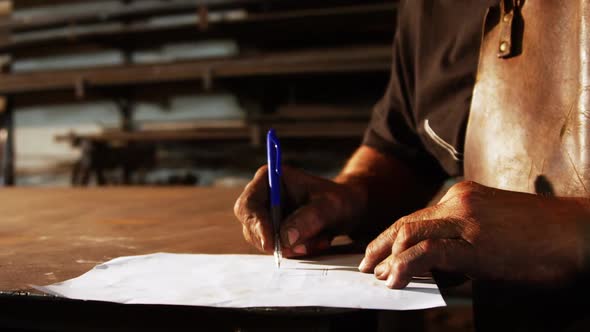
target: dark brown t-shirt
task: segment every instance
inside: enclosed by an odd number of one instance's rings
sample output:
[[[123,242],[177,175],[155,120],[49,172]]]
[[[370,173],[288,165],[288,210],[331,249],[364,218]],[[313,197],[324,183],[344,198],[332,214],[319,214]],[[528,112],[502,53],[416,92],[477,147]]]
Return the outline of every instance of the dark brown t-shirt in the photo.
[[[428,176],[441,180],[449,176],[459,176],[463,174],[463,154],[466,123],[476,74],[484,15],[489,6],[497,4],[497,0],[409,0],[400,2],[398,13],[398,26],[394,40],[391,78],[384,97],[376,104],[363,144],[392,155]]]

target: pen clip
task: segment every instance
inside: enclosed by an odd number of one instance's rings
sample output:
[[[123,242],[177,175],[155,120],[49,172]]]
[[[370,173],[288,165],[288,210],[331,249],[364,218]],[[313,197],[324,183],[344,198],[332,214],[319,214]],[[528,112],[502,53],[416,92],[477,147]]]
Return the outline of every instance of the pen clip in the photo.
[[[267,136],[267,156],[268,164],[269,184],[271,193],[271,205],[274,206],[280,205],[280,177],[282,172],[281,167],[281,149],[279,141],[277,137],[274,129],[269,129]]]

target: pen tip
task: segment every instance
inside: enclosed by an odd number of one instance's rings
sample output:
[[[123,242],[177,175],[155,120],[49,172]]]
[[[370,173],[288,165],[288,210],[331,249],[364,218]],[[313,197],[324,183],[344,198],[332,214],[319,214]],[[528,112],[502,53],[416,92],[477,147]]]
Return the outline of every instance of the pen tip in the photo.
[[[279,248],[275,248],[274,255],[275,262],[277,267],[277,269],[281,269],[280,268],[282,257],[282,253],[281,255],[280,246]]]

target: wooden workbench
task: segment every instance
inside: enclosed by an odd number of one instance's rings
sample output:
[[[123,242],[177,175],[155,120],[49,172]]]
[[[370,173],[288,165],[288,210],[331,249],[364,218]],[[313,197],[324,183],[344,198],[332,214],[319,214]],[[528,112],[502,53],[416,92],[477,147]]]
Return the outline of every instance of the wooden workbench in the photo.
[[[0,291],[30,290],[30,284],[43,285],[75,277],[87,271],[97,264],[119,256],[164,252],[191,253],[257,253],[242,239],[242,231],[232,212],[233,203],[239,194],[239,189],[138,188],[132,189],[115,188],[101,189],[0,189]]]

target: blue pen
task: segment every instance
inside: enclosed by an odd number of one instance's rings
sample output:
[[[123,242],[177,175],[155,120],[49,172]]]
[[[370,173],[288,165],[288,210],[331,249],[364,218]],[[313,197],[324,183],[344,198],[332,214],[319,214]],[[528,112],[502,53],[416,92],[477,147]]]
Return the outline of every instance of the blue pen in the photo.
[[[282,217],[281,205],[280,201],[281,197],[280,180],[281,182],[281,148],[274,129],[270,129],[267,134],[267,152],[268,172],[270,192],[270,210],[273,227],[274,241],[274,254],[277,268],[280,268],[280,263],[282,258],[280,236],[280,225]]]

